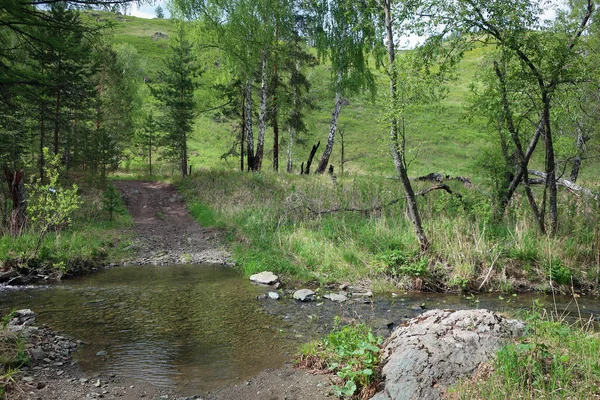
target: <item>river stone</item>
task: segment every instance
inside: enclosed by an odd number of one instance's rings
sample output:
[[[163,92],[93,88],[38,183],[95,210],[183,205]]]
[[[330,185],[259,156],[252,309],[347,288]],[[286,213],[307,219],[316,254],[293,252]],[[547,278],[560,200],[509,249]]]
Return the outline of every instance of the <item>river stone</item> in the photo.
[[[29,350],[29,353],[32,359],[37,360],[42,360],[47,357],[47,355],[43,350],[41,347],[34,347]]]
[[[276,292],[269,292],[268,295],[269,298],[274,300],[278,300],[280,297],[280,295]]]
[[[252,275],[251,275],[249,279],[253,282],[265,285],[271,285],[277,283],[279,279],[277,275],[276,275],[271,272],[265,271],[260,273]]]
[[[23,330],[35,323],[35,314],[32,310],[28,309],[22,309],[16,311],[14,317],[10,320],[8,328],[12,331]]]
[[[490,360],[504,343],[523,334],[524,326],[522,322],[514,320],[508,320],[488,310],[441,310],[436,309],[427,312],[409,321],[395,330],[385,343],[382,357],[384,384],[383,390],[377,393],[372,399],[376,400],[441,399],[444,391],[459,378],[471,376],[480,364]]]
[[[341,294],[330,293],[332,294],[327,294],[323,296],[323,297],[335,302],[343,302],[347,300],[348,299],[345,295]]]
[[[314,299],[314,294],[315,294],[312,290],[308,289],[301,289],[294,292],[293,297],[295,299],[304,302],[313,301]]]

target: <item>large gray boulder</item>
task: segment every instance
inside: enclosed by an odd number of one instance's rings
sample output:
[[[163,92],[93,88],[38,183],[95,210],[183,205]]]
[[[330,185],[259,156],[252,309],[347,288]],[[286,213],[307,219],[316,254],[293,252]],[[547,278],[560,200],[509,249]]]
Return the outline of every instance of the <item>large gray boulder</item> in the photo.
[[[491,359],[503,344],[512,338],[522,335],[525,326],[519,321],[506,319],[489,310],[431,310],[409,321],[395,330],[385,344],[382,357],[384,384],[383,389],[371,399],[376,400],[440,399],[444,391],[461,377],[471,376],[480,364]]]

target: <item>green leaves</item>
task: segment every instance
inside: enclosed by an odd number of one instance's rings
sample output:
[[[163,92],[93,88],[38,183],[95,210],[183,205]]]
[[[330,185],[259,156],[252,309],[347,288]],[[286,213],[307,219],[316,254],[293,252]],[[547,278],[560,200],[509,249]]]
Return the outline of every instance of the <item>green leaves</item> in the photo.
[[[379,360],[379,345],[383,342],[382,338],[375,336],[365,324],[346,325],[342,328],[336,328],[316,346],[309,347],[306,355],[314,355],[325,361],[328,369],[335,372],[345,383],[341,386],[334,384],[333,388],[337,395],[350,397],[356,394],[361,388],[365,388],[377,381],[378,377],[376,371]],[[336,326],[340,323],[340,319],[336,317]]]
[[[43,152],[48,164],[44,167],[47,183],[43,183],[40,178],[35,179],[26,187],[29,194],[28,206],[27,211],[33,227],[43,234],[51,228],[58,230],[62,229],[71,223],[73,213],[78,209],[81,204],[77,185],[74,185],[69,189],[61,187],[59,180],[60,157],[57,155],[50,155],[48,149],[44,147]]]

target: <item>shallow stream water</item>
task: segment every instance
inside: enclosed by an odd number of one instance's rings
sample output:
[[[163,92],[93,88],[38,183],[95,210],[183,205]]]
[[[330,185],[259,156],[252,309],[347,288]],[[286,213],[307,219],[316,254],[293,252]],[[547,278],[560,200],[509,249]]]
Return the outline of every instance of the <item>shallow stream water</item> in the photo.
[[[230,268],[206,265],[180,265],[165,267],[118,267],[53,285],[0,290],[0,312],[4,315],[12,308],[30,308],[38,314],[37,322],[86,343],[76,356],[85,374],[113,373],[164,387],[173,388],[183,395],[199,394],[248,379],[264,369],[280,367],[292,358],[300,344],[322,336],[331,330],[336,316],[346,321],[357,320],[369,323],[380,335],[386,335],[396,326],[406,319],[433,308],[486,308],[498,311],[531,308],[535,297],[531,295],[487,295],[470,298],[458,295],[414,293],[387,294],[370,300],[355,300],[340,304],[325,300],[308,303],[300,303],[288,298],[279,300],[257,299],[269,290],[252,284]],[[585,318],[600,311],[597,299],[579,298],[579,308],[571,299],[536,296],[547,308],[577,316],[580,311]]]

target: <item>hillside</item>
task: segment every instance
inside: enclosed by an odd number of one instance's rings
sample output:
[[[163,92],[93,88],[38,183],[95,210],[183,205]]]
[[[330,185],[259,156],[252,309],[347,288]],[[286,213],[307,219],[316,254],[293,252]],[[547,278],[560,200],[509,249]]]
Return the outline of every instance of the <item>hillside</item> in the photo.
[[[483,150],[491,147],[496,139],[496,132],[490,132],[486,122],[482,118],[475,116],[468,118],[469,96],[469,85],[473,80],[486,54],[485,48],[478,48],[466,53],[458,67],[455,80],[449,85],[448,95],[440,104],[421,108],[408,118],[408,144],[411,176],[416,176],[434,172],[440,172],[451,175],[469,176],[476,180],[475,165],[482,156]],[[395,174],[387,144],[387,130],[378,122],[381,106],[366,95],[358,95],[348,99],[349,104],[342,109],[338,125],[345,135],[345,156],[348,161],[343,168],[348,175],[377,173],[389,177]],[[162,60],[168,47],[168,38],[174,31],[177,25],[166,19],[144,19],[107,13],[93,13],[96,19],[109,21],[113,24],[111,40],[117,43],[127,43],[135,46],[145,63],[145,74],[152,79],[162,67]],[[218,122],[210,112],[200,113],[196,123],[195,132],[190,141],[190,163],[196,168],[236,168],[240,162],[234,158],[224,159],[220,157],[230,149],[234,134],[232,122]],[[307,72],[312,85],[311,94],[317,107],[307,114],[308,137],[304,137],[304,143],[295,147],[293,157],[295,170],[299,171],[300,165],[308,156],[310,148],[319,141],[324,145],[328,133],[334,96],[328,89],[330,74],[326,65],[319,65]],[[217,97],[212,86],[219,72],[209,63],[203,76],[198,99]],[[267,132],[265,147],[265,166],[270,169],[272,154],[272,134],[270,128]],[[339,134],[330,162],[339,172],[341,157],[340,139]],[[582,178],[589,181],[597,175],[592,165],[583,163]],[[380,92],[386,91],[388,85],[382,73],[378,71]],[[531,162],[534,168],[542,168],[542,154]],[[280,166],[285,166],[285,145],[280,150]],[[202,104],[200,108],[212,108],[219,100],[213,100],[212,104]],[[280,132],[281,138],[285,140],[288,133]],[[170,174],[169,170],[162,170],[163,174]]]

